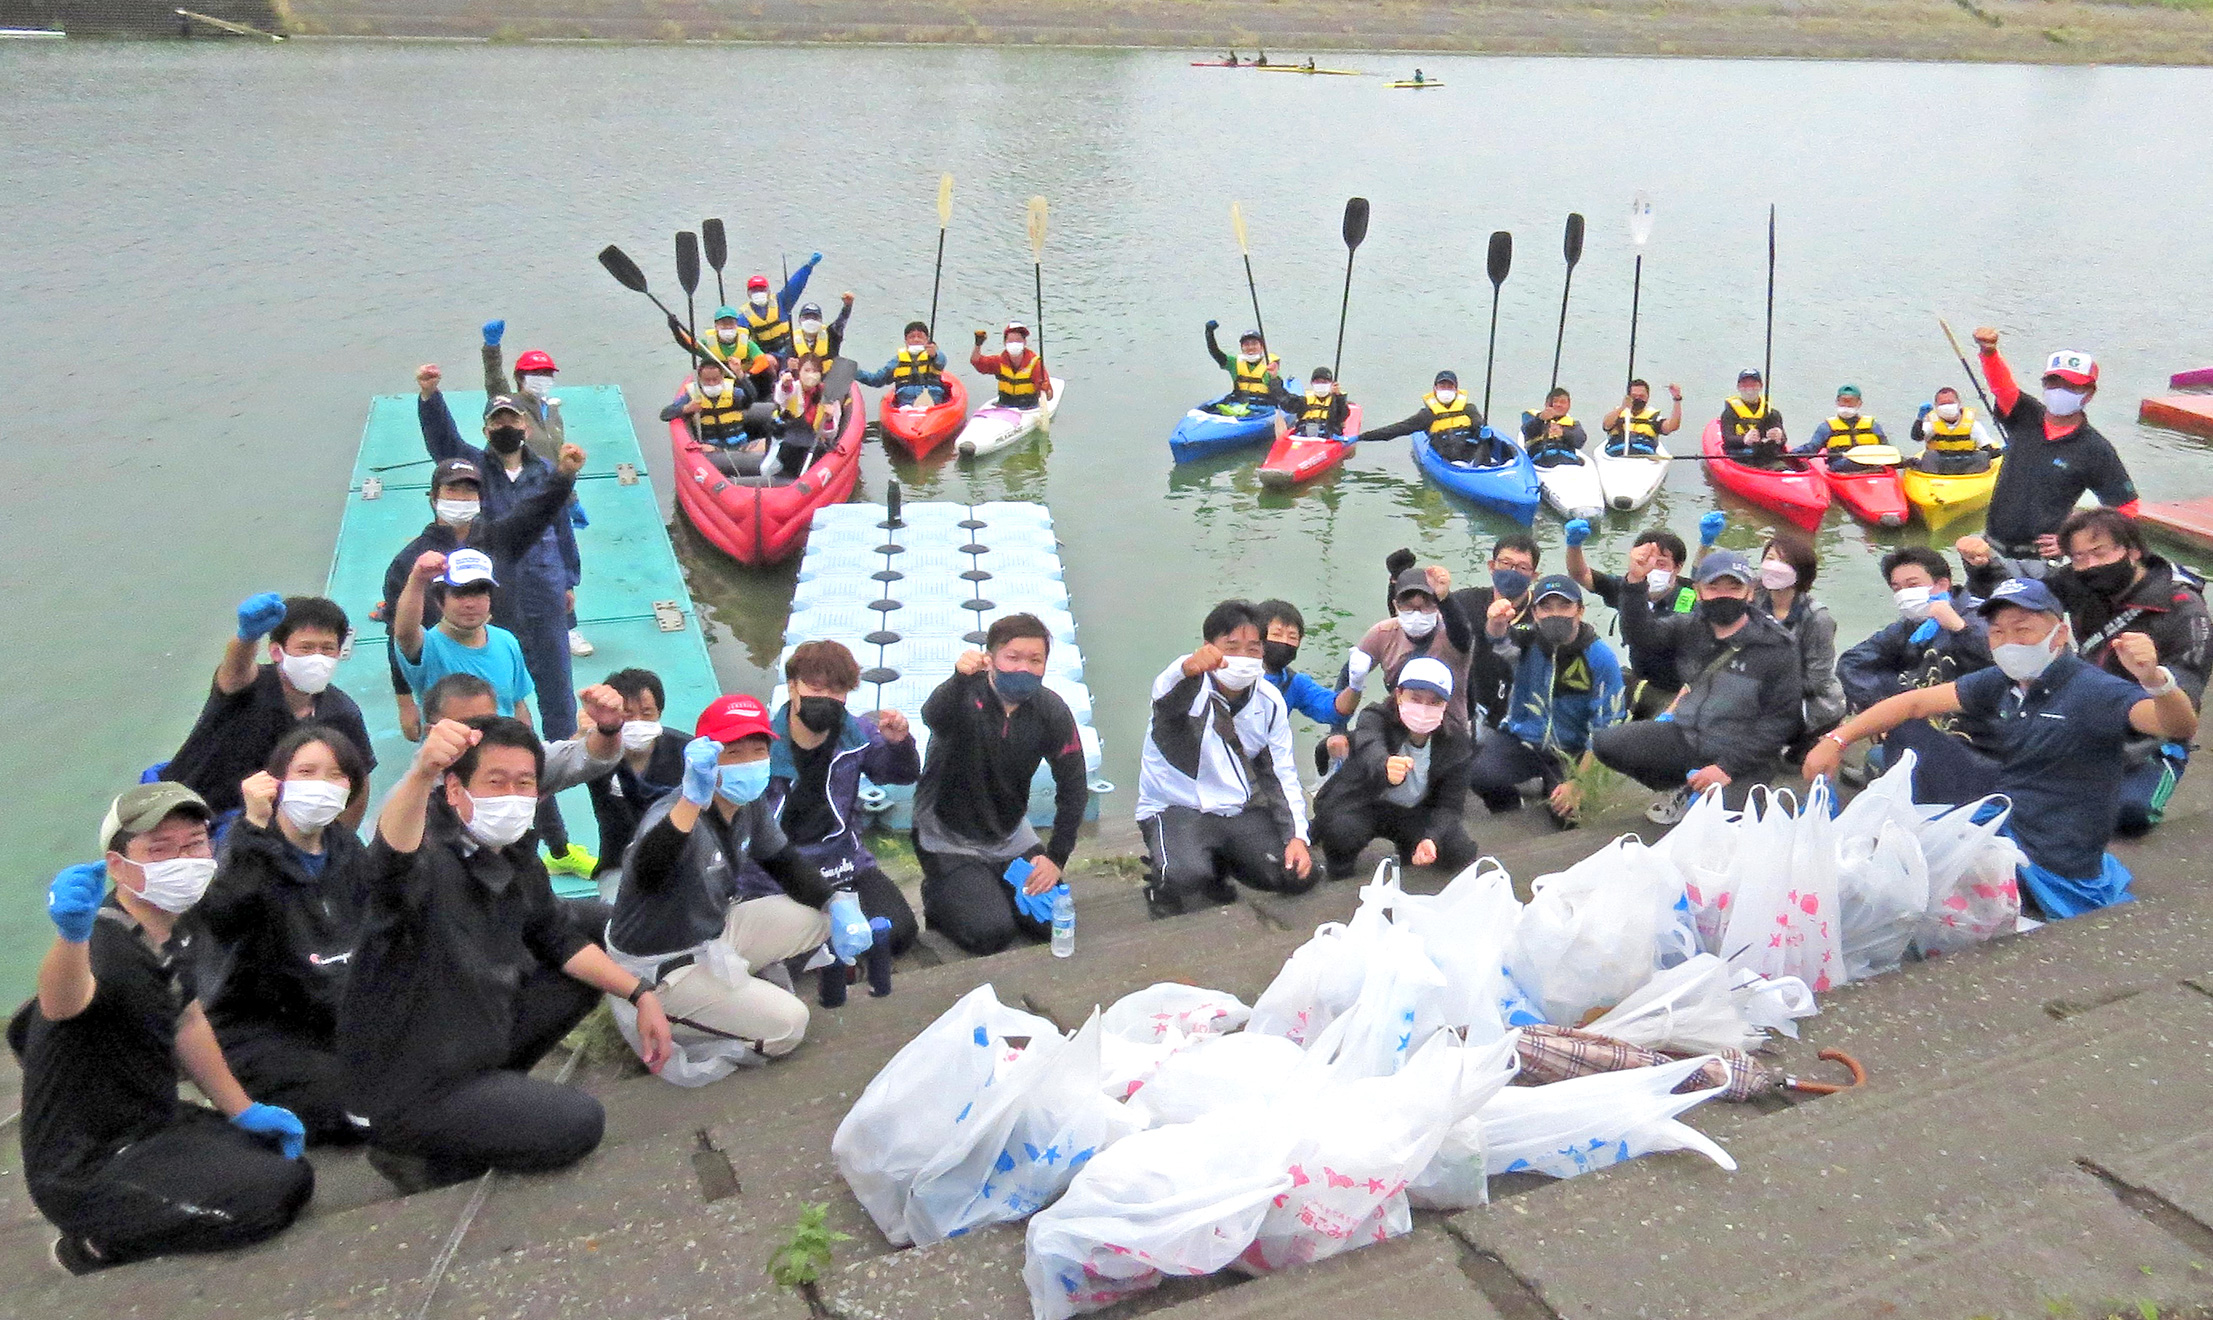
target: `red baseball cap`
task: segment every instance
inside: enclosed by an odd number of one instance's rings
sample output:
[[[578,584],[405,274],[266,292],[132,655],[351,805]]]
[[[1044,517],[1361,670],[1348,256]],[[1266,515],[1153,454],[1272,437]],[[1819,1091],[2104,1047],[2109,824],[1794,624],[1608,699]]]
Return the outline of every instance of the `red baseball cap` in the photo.
[[[751,695],[739,693],[721,696],[707,706],[700,716],[695,729],[695,736],[706,737],[727,745],[747,736],[758,735],[774,738],[768,712],[761,701]]]
[[[747,284],[748,290],[765,290],[769,288],[769,281],[765,275],[757,274],[749,277]]]

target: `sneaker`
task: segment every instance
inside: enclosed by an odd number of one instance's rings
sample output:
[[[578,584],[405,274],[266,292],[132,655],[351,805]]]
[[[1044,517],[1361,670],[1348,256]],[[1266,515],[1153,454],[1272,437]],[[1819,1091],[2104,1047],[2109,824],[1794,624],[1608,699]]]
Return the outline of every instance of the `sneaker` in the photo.
[[[557,854],[548,852],[546,866],[549,873],[566,874],[582,878],[590,878],[597,868],[598,859],[582,846],[571,842],[565,852]]]
[[[1184,907],[1181,900],[1172,895],[1161,892],[1151,885],[1147,885],[1143,890],[1149,918],[1155,920],[1177,917],[1184,914]]]
[[[411,1195],[443,1185],[434,1175],[430,1162],[422,1157],[394,1151],[372,1145],[366,1151],[366,1160],[374,1170],[392,1184],[403,1195]]]
[[[66,1234],[57,1237],[51,1245],[49,1253],[50,1262],[57,1268],[73,1276],[85,1275],[108,1267],[110,1263],[100,1256],[87,1239]]]
[[[1696,796],[1692,789],[1687,785],[1654,802],[1646,809],[1645,816],[1648,821],[1661,826],[1671,826],[1679,822],[1686,815]]]
[[[571,655],[575,657],[589,657],[595,653],[595,646],[581,634],[581,630],[572,628],[568,633],[568,645]]]

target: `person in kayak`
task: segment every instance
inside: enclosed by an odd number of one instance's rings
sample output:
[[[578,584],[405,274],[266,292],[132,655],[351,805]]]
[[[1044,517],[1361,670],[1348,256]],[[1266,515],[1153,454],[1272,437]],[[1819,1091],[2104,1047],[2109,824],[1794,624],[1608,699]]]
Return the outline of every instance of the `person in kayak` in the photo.
[[[1432,390],[1413,414],[1400,422],[1363,431],[1357,438],[1362,441],[1396,439],[1425,431],[1433,451],[1444,461],[1471,467],[1491,466],[1504,455],[1495,455],[1483,416],[1459,387],[1456,373],[1448,369],[1437,372]]]
[[[1855,385],[1845,384],[1837,390],[1835,415],[1816,426],[1807,441],[1789,451],[1796,456],[1824,455],[1831,471],[1842,473],[1862,473],[1882,470],[1882,465],[1863,464],[1848,457],[1852,450],[1868,445],[1889,445],[1889,440],[1881,425],[1863,413],[1861,390]]]
[[[673,421],[680,416],[689,418],[692,431],[701,444],[719,447],[745,446],[750,440],[745,427],[746,411],[754,401],[746,384],[731,373],[721,362],[710,358],[701,362],[681,392],[660,414],[662,421]]]
[[[1594,763],[1588,747],[1591,734],[1626,718],[1624,678],[1616,655],[1584,619],[1584,598],[1581,586],[1566,574],[1553,574],[1539,580],[1531,590],[1530,622],[1514,625],[1504,613],[1487,622],[1485,631],[1492,652],[1512,667],[1513,682],[1504,720],[1478,745],[1470,783],[1493,814],[1520,810],[1519,783],[1539,779],[1547,810],[1555,826],[1571,828],[1578,824],[1583,791],[1578,775]]]
[[[1815,745],[1802,766],[1808,777],[1834,773],[1843,752],[1859,740],[1885,734],[1906,722],[1964,712],[1999,724],[2004,752],[1990,791],[2006,795],[2013,805],[2005,829],[2021,846],[2028,861],[2019,871],[2025,910],[2032,906],[2048,917],[2064,918],[2127,900],[2131,875],[2105,848],[2115,831],[2126,768],[2126,745],[2132,734],[2186,744],[2198,729],[2198,715],[2179,677],[2159,662],[2155,641],[2145,633],[2123,632],[2112,640],[2111,651],[2127,678],[2110,673],[2075,654],[2062,603],[2042,581],[2016,578],[2003,581],[1981,604],[1996,665],[1943,685],[1902,693],[1847,721]],[[1960,803],[1978,798],[1956,787],[1945,798]]]
[[[1768,400],[1761,371],[1756,368],[1746,368],[1739,374],[1736,394],[1727,400],[1720,414],[1725,456],[1735,461],[1756,467],[1779,468],[1790,466],[1783,457],[1788,441],[1780,411]]]
[[[1667,386],[1673,401],[1671,413],[1663,419],[1650,402],[1651,387],[1644,379],[1633,379],[1623,403],[1602,418],[1602,430],[1607,434],[1606,453],[1616,457],[1657,454],[1661,437],[1679,430],[1682,420],[1682,390],[1673,382]]]
[[[1474,638],[1470,621],[1453,599],[1451,575],[1443,566],[1406,566],[1392,582],[1391,605],[1395,613],[1370,628],[1346,659],[1345,686],[1336,695],[1336,711],[1342,719],[1354,715],[1367,675],[1380,668],[1387,691],[1395,688],[1401,670],[1413,658],[1426,655],[1443,661],[1455,678],[1447,715],[1465,729],[1469,722],[1468,677]]]
[[[1936,390],[1931,402],[1922,406],[1911,428],[1910,437],[1924,446],[1914,465],[1922,472],[1944,475],[1970,475],[1986,472],[2001,450],[1972,410],[1963,405],[1958,390],[1948,386]]]
[[[2084,411],[2097,392],[2098,365],[2089,354],[2069,349],[2051,353],[2045,364],[2041,399],[2029,398],[2017,385],[1998,349],[1999,332],[1984,326],[1973,331],[2011,461],[2001,466],[1986,517],[1986,536],[2006,556],[2056,558],[2060,552],[2056,532],[2084,493],[2092,493],[2103,504],[2133,518],[2138,513],[2138,493],[2127,468],[2109,440],[2090,423]]]
[[[1540,410],[1524,415],[1521,434],[1533,463],[1541,467],[1582,462],[1581,451],[1587,442],[1587,433],[1582,424],[1570,415],[1571,395],[1564,387],[1553,387]]]
[[[1779,624],[1799,647],[1802,678],[1802,727],[1784,758],[1789,761],[1801,760],[1811,738],[1835,727],[1845,713],[1844,693],[1835,671],[1835,620],[1824,604],[1810,594],[1818,573],[1818,560],[1811,542],[1797,537],[1771,537],[1761,553],[1755,607]]]
[[[1419,85],[1425,82],[1423,71],[1417,67],[1414,71],[1412,80],[1415,84]]]
[[[822,254],[816,251],[788,279],[780,292],[772,296],[766,274],[754,274],[747,280],[747,301],[743,311],[744,324],[748,334],[761,351],[782,360],[791,350],[791,309],[798,304],[813,270],[822,258]]]
[[[787,365],[800,358],[811,357],[826,363],[839,357],[855,297],[848,292],[841,295],[841,310],[835,320],[825,324],[821,307],[813,302],[799,307],[790,347],[783,356]]]
[[[1026,410],[1034,409],[1052,395],[1052,380],[1042,355],[1030,351],[1028,326],[1020,321],[1010,320],[1003,330],[1001,352],[987,355],[983,350],[988,331],[977,329],[970,364],[977,372],[997,379],[997,406]]]
[[[1278,407],[1277,397],[1282,390],[1280,359],[1268,352],[1259,330],[1247,331],[1239,337],[1239,353],[1234,359],[1222,352],[1215,339],[1220,322],[1210,319],[1205,326],[1206,347],[1213,360],[1231,375],[1232,390],[1224,397],[1204,406],[1208,411],[1225,412],[1227,406],[1241,406],[1238,416],[1246,409]]]
[[[726,304],[715,309],[712,333],[703,340],[695,340],[672,314],[667,321],[675,341],[697,360],[711,357],[731,367],[740,384],[759,394],[765,393],[765,388],[749,385],[750,377],[772,379],[780,365],[775,357],[762,351],[745,331],[737,309]]]
[[[1992,665],[1986,621],[1976,609],[1979,601],[1955,582],[1950,564],[1940,552],[1924,546],[1904,546],[1885,554],[1880,565],[1900,617],[1838,656],[1836,672],[1850,710],[1856,714],[1902,692],[1939,686]],[[1907,748],[1916,752],[1914,787],[1916,801],[1937,801],[1995,764],[2001,751],[1995,722],[1957,714],[1906,722],[1888,734],[1878,752],[1870,750],[1869,765],[1891,765]]]
[[[903,330],[904,345],[883,368],[875,372],[857,371],[854,376],[858,382],[873,388],[891,387],[896,407],[933,406],[944,403],[949,395],[943,380],[946,359],[933,340],[927,324],[918,320],[909,322]]]
[[[1437,866],[1452,875],[1476,860],[1479,850],[1465,828],[1464,809],[1474,748],[1469,732],[1446,721],[1445,711],[1456,682],[1451,672],[1441,661],[1422,656],[1407,662],[1391,702],[1372,704],[1360,713],[1348,758],[1316,791],[1313,826],[1332,880],[1357,879],[1359,853],[1378,836],[1391,842],[1404,866]]]
[[[1350,401],[1338,385],[1330,368],[1318,366],[1313,370],[1307,391],[1302,396],[1279,386],[1274,399],[1275,406],[1291,416],[1291,432],[1303,437],[1341,436],[1349,419]]]
[[[809,465],[815,452],[825,452],[835,445],[846,399],[826,398],[823,386],[825,363],[811,357],[801,357],[779,380],[775,390],[777,449],[762,465],[762,475],[794,479]]]
[[[1697,599],[1696,587],[1681,572],[1690,557],[1681,538],[1663,526],[1639,532],[1629,553],[1625,576],[1591,570],[1581,547],[1592,531],[1587,520],[1570,520],[1565,529],[1567,574],[1617,612],[1624,610],[1624,584],[1631,580],[1645,584],[1642,608],[1659,617],[1691,614]],[[1623,628],[1630,665],[1624,676],[1629,717],[1641,720],[1654,718],[1671,704],[1682,685],[1670,634],[1647,631],[1638,639],[1628,639]]]

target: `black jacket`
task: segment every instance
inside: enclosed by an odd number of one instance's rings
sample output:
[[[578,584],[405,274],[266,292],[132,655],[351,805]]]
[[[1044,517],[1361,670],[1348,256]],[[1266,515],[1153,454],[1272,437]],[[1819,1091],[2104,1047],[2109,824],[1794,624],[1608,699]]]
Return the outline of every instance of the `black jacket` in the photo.
[[[951,834],[980,843],[995,843],[1011,835],[1027,814],[1032,779],[1041,764],[1050,764],[1055,784],[1055,816],[1041,853],[1063,868],[1072,854],[1088,799],[1089,789],[1080,732],[1064,699],[1045,687],[1009,715],[990,687],[987,674],[954,674],[939,685],[925,701],[921,716],[932,737],[916,795],[915,812],[929,811]]]
[[[1643,581],[1624,583],[1620,619],[1630,644],[1656,637],[1672,644],[1685,686],[1676,703],[1674,717],[1696,754],[1719,766],[1734,779],[1773,774],[1783,750],[1802,730],[1802,674],[1798,643],[1771,618],[1756,611],[1748,616],[1746,625],[1726,640],[1715,638],[1709,625],[1696,614],[1653,616],[1646,605]]]
[[[2120,677],[2130,678],[2104,633],[2121,614],[2136,611],[2120,631],[2142,632],[2153,639],[2160,663],[2168,667],[2196,704],[2201,702],[2207,680],[2209,617],[2200,582],[2155,554],[2143,558],[2144,577],[2117,597],[2107,597],[2091,589],[2072,567],[2047,565],[2041,560],[2008,560],[1995,555],[1982,566],[1970,566],[1970,584],[1976,594],[1986,596],[2008,576],[2039,577],[2065,607],[2082,658]]]
[[[641,819],[654,802],[680,786],[683,772],[683,752],[691,736],[673,729],[665,729],[648,752],[644,775],[632,770],[626,756],[618,761],[612,772],[589,781],[587,786],[599,833],[599,863],[594,876],[619,869]]]
[[[365,847],[351,830],[334,824],[322,834],[326,861],[319,877],[308,873],[274,822],[264,829],[241,819],[227,834],[219,873],[187,919],[205,932],[198,961],[199,996],[218,1031],[233,1025],[267,1025],[299,1033],[329,1049],[335,1042],[340,1001],[359,935],[367,855]]]
[[[1372,804],[1391,786],[1385,776],[1385,760],[1402,753],[1410,737],[1398,714],[1395,702],[1372,703],[1362,710],[1353,728],[1349,757],[1322,785],[1315,799],[1314,813],[1317,820],[1344,809]],[[1427,774],[1427,794],[1419,810],[1427,816],[1423,837],[1438,838],[1463,818],[1474,747],[1472,737],[1447,722],[1430,736],[1430,762]]]

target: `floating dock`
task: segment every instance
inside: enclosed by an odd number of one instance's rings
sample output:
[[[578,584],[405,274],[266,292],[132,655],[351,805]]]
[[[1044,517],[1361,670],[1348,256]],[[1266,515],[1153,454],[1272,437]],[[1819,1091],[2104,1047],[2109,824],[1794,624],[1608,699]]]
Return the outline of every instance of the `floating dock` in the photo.
[[[1039,503],[994,502],[979,504],[931,503],[896,505],[853,503],[824,507],[814,515],[786,629],[784,659],[803,641],[825,639],[843,642],[861,663],[863,683],[847,703],[855,714],[891,708],[907,716],[925,755],[929,736],[920,716],[925,699],[949,676],[960,653],[980,648],[989,623],[1012,613],[1033,613],[1052,634],[1045,684],[1067,702],[1078,725],[1092,791],[1085,818],[1096,818],[1099,796],[1113,787],[1098,777],[1103,752],[1092,722],[1092,703],[1049,510]],[[880,827],[902,831],[912,824],[912,786],[870,786],[863,794]],[[1041,767],[1031,789],[1030,819],[1042,829],[1053,817],[1053,787],[1049,769]],[[779,685],[772,706],[786,696]]]
[[[2213,553],[2213,497],[2140,505],[2138,517],[2171,539],[2201,552]]]
[[[580,629],[596,648],[593,656],[572,661],[578,691],[621,668],[642,667],[659,674],[668,696],[663,722],[671,729],[688,730],[719,687],[622,394],[615,386],[563,386],[559,393],[567,438],[585,449],[588,461],[577,482],[577,498],[590,522],[575,529],[583,573],[576,600]],[[346,610],[355,630],[335,680],[361,707],[379,763],[373,785],[379,800],[413,757],[414,746],[401,735],[388,667],[386,623],[369,617],[382,598],[383,575],[393,556],[432,520],[426,492],[433,465],[424,452],[414,395],[377,396],[373,401],[351,478],[326,593]],[[571,839],[597,852],[596,826],[587,791],[578,787],[560,796]],[[479,391],[447,391],[447,402],[467,438],[486,397]],[[588,880],[556,874],[555,889],[565,895],[597,893]]]
[[[2141,401],[2138,419],[2140,423],[2213,439],[2213,394],[2182,394],[2178,395],[2147,397]]]

